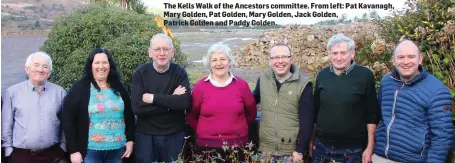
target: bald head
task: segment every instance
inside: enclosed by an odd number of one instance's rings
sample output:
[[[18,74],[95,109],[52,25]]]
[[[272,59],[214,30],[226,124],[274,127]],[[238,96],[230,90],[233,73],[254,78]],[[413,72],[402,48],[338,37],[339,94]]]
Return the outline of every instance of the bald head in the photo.
[[[394,54],[392,58],[392,61],[395,67],[399,74],[401,80],[406,82],[411,80],[420,73],[419,69],[419,65],[422,64],[423,58],[420,54],[419,49],[417,45],[411,41],[407,40],[405,40],[398,44],[395,49]]]
[[[395,57],[397,54],[410,53],[416,54],[420,56],[420,54],[419,47],[413,42],[409,40],[405,40],[401,42],[400,42],[396,47],[393,54]]]

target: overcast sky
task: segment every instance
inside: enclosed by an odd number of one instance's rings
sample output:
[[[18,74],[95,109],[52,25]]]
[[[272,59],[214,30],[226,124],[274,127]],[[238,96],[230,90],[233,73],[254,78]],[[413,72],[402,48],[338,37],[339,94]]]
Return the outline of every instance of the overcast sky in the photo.
[[[246,4],[253,4],[257,3],[262,4],[289,4],[294,3],[307,4],[310,8],[312,3],[322,4],[339,3],[344,4],[348,3],[352,4],[356,4],[360,2],[367,4],[384,4],[391,3],[395,9],[402,9],[405,4],[405,0],[362,0],[364,1],[356,0],[308,0],[304,1],[290,0],[245,0],[143,0],[149,9],[158,9],[159,13],[161,13],[166,10],[170,12],[180,13],[184,11],[189,12],[191,11],[196,12],[204,12],[208,13],[210,11],[216,12],[231,11],[235,11],[247,13],[251,11],[259,12],[278,11],[282,11],[292,13],[292,16],[298,12],[304,13],[309,12],[311,13],[316,12],[324,12],[324,11],[337,13],[339,19],[342,14],[347,14],[348,18],[353,18],[356,16],[361,17],[363,13],[367,13],[371,11],[366,9],[316,9],[284,10],[237,10],[207,9],[206,10],[200,9],[187,9],[183,10],[171,9],[164,9],[164,3],[171,3],[175,4],[180,3],[213,3],[211,4],[220,3],[228,3],[233,4],[237,3]],[[315,23],[319,21],[331,19],[337,19],[335,18],[307,17],[295,18],[280,18],[266,17],[265,20],[274,21],[279,24],[310,24]],[[224,20],[228,19],[239,20],[245,20],[245,18],[213,18],[204,18],[207,20]],[[376,10],[380,16],[385,16],[390,15],[390,10],[380,10]],[[251,17],[246,20],[264,20],[261,18],[251,18]]]

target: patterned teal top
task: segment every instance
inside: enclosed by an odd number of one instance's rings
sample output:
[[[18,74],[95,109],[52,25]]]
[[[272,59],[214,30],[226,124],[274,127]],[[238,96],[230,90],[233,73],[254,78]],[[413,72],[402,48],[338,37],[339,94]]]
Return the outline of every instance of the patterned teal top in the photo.
[[[93,85],[91,85],[90,92],[90,99],[88,109],[90,122],[89,125],[89,134],[88,149],[93,150],[111,150],[118,149],[124,146],[126,141],[125,130],[124,113],[123,115],[124,107],[124,103],[120,95],[115,95],[112,89],[103,89],[99,92]]]

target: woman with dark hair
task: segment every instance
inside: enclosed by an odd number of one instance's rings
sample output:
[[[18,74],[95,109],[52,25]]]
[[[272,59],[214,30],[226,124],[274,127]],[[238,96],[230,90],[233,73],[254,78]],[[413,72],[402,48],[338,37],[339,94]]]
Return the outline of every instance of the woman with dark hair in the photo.
[[[100,163],[104,162],[115,163],[121,163],[123,158],[128,158],[131,154],[133,149],[134,133],[134,116],[131,107],[131,102],[129,93],[122,83],[111,53],[107,49],[101,48],[97,48],[90,52],[85,64],[83,77],[74,83],[64,100],[62,115],[62,124],[70,157],[72,163],[78,163],[82,162],[93,163]]]

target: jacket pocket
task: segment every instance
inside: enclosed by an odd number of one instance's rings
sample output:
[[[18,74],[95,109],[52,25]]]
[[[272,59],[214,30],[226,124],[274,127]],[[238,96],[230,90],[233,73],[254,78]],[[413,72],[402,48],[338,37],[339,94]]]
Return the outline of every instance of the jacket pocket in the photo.
[[[413,143],[411,144],[409,144],[411,148],[412,149],[408,152],[410,153],[421,156],[424,155],[425,145],[426,130],[422,127],[415,127],[413,128],[412,128],[411,132],[413,132],[416,134],[412,137],[415,137],[415,140],[411,142]]]

